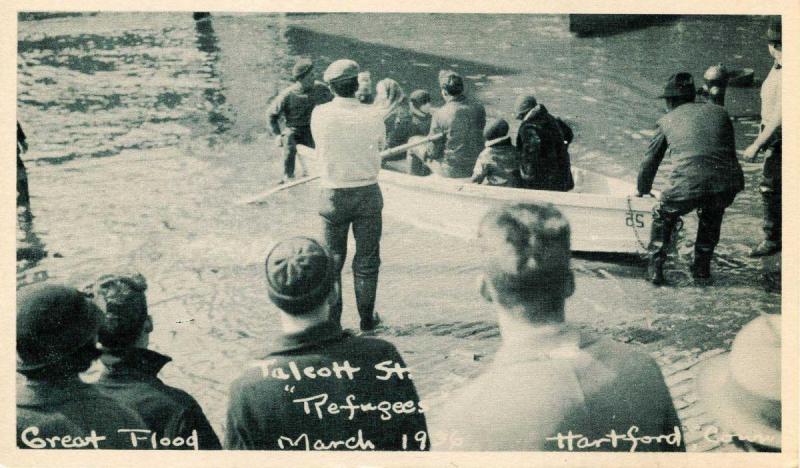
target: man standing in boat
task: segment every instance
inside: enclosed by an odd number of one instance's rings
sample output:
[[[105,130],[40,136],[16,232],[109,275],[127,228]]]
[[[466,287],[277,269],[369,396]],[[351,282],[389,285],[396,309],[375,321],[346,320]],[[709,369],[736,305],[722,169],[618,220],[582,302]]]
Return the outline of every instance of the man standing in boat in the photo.
[[[463,77],[453,71],[443,69],[439,74],[439,82],[442,95],[445,101],[444,105],[433,113],[429,136],[441,133],[445,136],[433,142],[428,159],[435,161],[429,165],[433,171],[444,177],[453,178],[461,178],[470,177],[476,161],[484,146],[483,131],[486,121],[485,109],[483,105],[468,98],[464,93]]]
[[[519,97],[515,106],[516,115],[517,119],[522,121],[517,133],[516,147],[520,154],[520,167],[522,187],[535,190],[568,191],[574,187],[574,181],[571,172],[570,157],[568,151],[568,145],[572,142],[573,134],[570,128],[561,120],[551,115],[543,105],[538,102],[533,95]]]
[[[384,142],[385,131],[382,116],[373,106],[364,106],[355,98],[358,82],[359,65],[351,60],[342,59],[334,62],[324,72],[323,78],[335,95],[333,101],[316,107],[311,116],[311,130],[317,145],[317,152],[321,165],[322,195],[319,213],[324,223],[324,239],[336,262],[336,279],[340,280],[347,251],[348,234],[351,224],[356,248],[353,263],[354,286],[361,331],[368,331],[375,328],[378,321],[374,311],[380,260],[380,240],[382,232],[382,217],[383,199],[377,180],[381,164],[379,152]],[[342,293],[338,291],[338,298],[330,309],[330,320],[339,325],[342,311]]]
[[[698,212],[699,222],[692,268],[693,278],[710,279],[710,262],[720,236],[721,224],[725,210],[733,201],[736,194],[744,188],[744,177],[735,152],[734,130],[728,114],[722,106],[695,103],[695,84],[691,74],[683,72],[671,76],[661,97],[665,99],[668,113],[658,121],[658,127],[639,170],[636,196],[649,193],[660,164],[669,148],[674,166],[670,176],[669,186],[663,190],[660,203],[654,208],[648,272],[648,279],[655,284],[663,284],[665,280],[663,270],[675,228],[681,216],[694,210]]]
[[[782,137],[781,82],[782,60],[781,23],[779,18],[775,18],[770,23],[767,33],[769,52],[775,60],[774,65],[762,85],[761,92],[762,107],[760,132],[753,143],[744,151],[744,158],[750,162],[754,161],[760,151],[766,151],[766,156],[764,161],[762,178],[759,188],[762,196],[764,211],[764,227],[765,239],[749,253],[753,257],[760,257],[774,254],[781,251],[781,198],[782,192],[781,171]]]
[[[280,93],[273,101],[269,113],[269,121],[272,133],[276,136],[277,144],[283,148],[284,166],[284,173],[280,184],[294,178],[296,154],[296,145],[301,144],[314,148],[314,141],[310,129],[310,117],[315,106],[328,102],[333,98],[325,84],[315,81],[312,62],[306,59],[299,59],[292,69],[292,78],[295,83]],[[282,116],[285,120],[285,129],[281,130],[279,122]]]

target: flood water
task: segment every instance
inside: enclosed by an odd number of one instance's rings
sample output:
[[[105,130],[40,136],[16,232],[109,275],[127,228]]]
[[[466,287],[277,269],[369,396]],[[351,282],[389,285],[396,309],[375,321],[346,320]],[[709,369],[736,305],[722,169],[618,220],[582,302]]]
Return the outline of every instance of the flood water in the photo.
[[[19,285],[48,278],[80,285],[106,270],[120,266],[140,269],[149,280],[149,299],[155,322],[154,347],[176,359],[165,371],[168,380],[196,395],[218,430],[222,428],[227,387],[247,360],[277,334],[277,320],[263,287],[263,254],[271,241],[290,235],[319,235],[314,183],[281,193],[259,205],[237,206],[233,201],[266,189],[280,178],[280,155],[267,135],[266,105],[288,81],[289,70],[299,55],[313,59],[319,76],[330,61],[348,56],[372,72],[374,83],[385,76],[394,78],[409,92],[419,87],[435,92],[438,69],[453,68],[466,77],[469,91],[486,104],[488,116],[511,120],[515,97],[529,92],[574,127],[573,164],[633,181],[656,121],[663,112],[657,96],[671,73],[689,70],[699,82],[706,67],[721,62],[732,68],[752,67],[759,82],[772,66],[763,38],[766,18],[682,16],[641,29],[601,37],[577,38],[568,33],[564,15],[326,14],[322,15],[214,14],[210,22],[195,23],[190,13],[102,13],[18,23],[18,118],[27,132],[30,151],[23,156],[29,172],[33,221],[18,233],[19,238],[41,242],[48,256],[17,263]],[[736,331],[758,313],[780,311],[780,294],[765,292],[760,285],[761,261],[746,258],[747,251],[761,240],[761,211],[757,183],[761,164],[744,164],[746,187],[726,213],[710,286],[693,285],[688,273],[697,219],[690,214],[668,274],[674,286],[655,289],[643,281],[643,263],[634,259],[577,257],[577,292],[568,303],[569,319],[623,341],[640,343],[672,360],[728,345]],[[480,301],[476,287],[477,251],[470,243],[403,225],[385,213],[381,278],[377,307],[388,327],[382,334],[395,343],[413,367],[423,399],[448,390],[477,372],[499,343],[492,309]],[[738,150],[743,150],[758,132],[759,84],[751,88],[729,88],[726,104],[735,121]],[[344,327],[356,325],[350,272],[346,266]],[[669,172],[667,159],[658,180]]]

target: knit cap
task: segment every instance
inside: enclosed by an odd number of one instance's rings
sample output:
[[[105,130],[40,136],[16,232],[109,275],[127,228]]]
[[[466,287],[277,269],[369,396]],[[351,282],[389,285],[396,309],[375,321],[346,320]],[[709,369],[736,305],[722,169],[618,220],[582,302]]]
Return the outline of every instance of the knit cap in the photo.
[[[310,311],[320,305],[327,297],[330,292],[334,282],[334,273],[333,258],[328,254],[327,250],[316,241],[306,237],[295,237],[280,242],[274,246],[267,256],[265,264],[268,294],[272,302],[282,310],[293,315],[301,315]]]

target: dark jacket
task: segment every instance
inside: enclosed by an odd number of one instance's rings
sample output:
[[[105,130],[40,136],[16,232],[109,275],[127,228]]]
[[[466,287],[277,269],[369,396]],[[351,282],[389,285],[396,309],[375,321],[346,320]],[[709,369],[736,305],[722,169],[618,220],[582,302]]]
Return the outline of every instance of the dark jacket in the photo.
[[[164,384],[157,376],[164,365],[171,361],[170,357],[143,348],[131,348],[126,350],[112,353],[106,352],[101,358],[104,368],[95,385],[106,395],[135,410],[144,421],[147,428],[162,436],[171,438],[180,437],[186,439],[196,431],[198,449],[220,449],[221,445],[218,438],[198,403],[194,398],[184,391]],[[178,448],[192,449],[192,447],[183,446]]]
[[[443,175],[446,177],[461,178],[470,176],[477,159],[484,146],[483,130],[486,122],[485,106],[460,95],[447,102],[433,113],[430,134],[444,133],[444,138],[434,141],[430,157],[435,160],[441,160]]]
[[[632,433],[636,437],[671,436],[669,440],[665,438],[644,443],[638,442],[635,451],[685,451],[680,422],[658,365],[648,355],[633,351],[630,347],[568,328],[546,327],[530,332],[520,329],[514,340],[503,337],[504,341],[489,369],[454,396],[431,423],[434,433],[440,432],[448,435],[447,443],[434,445],[433,450],[506,451],[630,451],[633,443],[629,440],[619,440],[616,447],[607,441],[595,446],[580,445],[578,438],[572,440],[572,450],[564,438],[559,448],[558,434],[568,437],[569,431],[592,442],[600,440],[613,430],[619,435]]]
[[[309,91],[303,91],[300,83],[295,83],[284,90],[272,101],[269,112],[270,123],[273,133],[280,134],[280,128],[278,123],[281,116],[285,117],[285,126],[291,128],[302,127],[306,127],[310,125],[310,118],[313,110],[317,105],[329,102],[334,98],[328,87],[320,82],[315,82]]]
[[[374,338],[355,337],[329,321],[297,334],[283,336],[279,349],[268,354],[249,368],[231,386],[224,446],[229,449],[284,450],[311,450],[327,448],[342,450],[403,450],[404,435],[408,450],[421,450],[414,438],[418,432],[427,430],[425,418],[418,405],[419,399],[412,381],[406,376],[400,380],[396,375],[387,380],[377,379],[386,373],[373,367],[380,364],[405,366],[400,354],[390,343]],[[348,364],[361,370],[352,374],[352,381],[346,373],[324,377],[322,370]],[[382,408],[401,408],[407,414],[399,414],[393,411],[364,411],[370,404]],[[341,407],[349,402],[358,407],[350,420],[351,411]],[[334,414],[328,410],[334,404],[339,406],[340,413]],[[307,377],[306,371],[317,372],[316,378]]]
[[[384,116],[384,123],[386,131],[386,135],[385,144],[386,148],[392,148],[407,143],[412,133],[412,116],[407,104],[401,103]]]
[[[411,135],[428,136],[432,122],[432,115],[418,110],[410,109],[412,121],[411,124]]]
[[[638,192],[645,194],[649,193],[658,169],[668,149],[672,160],[672,171],[670,175],[670,185],[662,193],[662,199],[666,201],[683,201],[702,198],[708,195],[726,193],[736,193],[744,189],[744,179],[742,170],[737,158],[735,148],[734,130],[728,114],[723,107],[701,103],[688,103],[679,106],[659,119],[657,132],[652,139],[645,158],[640,167],[637,185]]]
[[[544,105],[540,105],[540,109],[521,123],[517,134],[516,147],[520,153],[521,163],[521,175],[523,187],[528,189],[558,191],[568,191],[574,187],[568,148],[573,136],[571,129],[562,121],[548,113]]]
[[[33,381],[18,377],[17,386],[17,447],[22,448],[69,448],[132,449],[130,434],[116,432],[120,429],[145,429],[144,423],[132,410],[125,407],[115,400],[104,395],[95,387],[82,382],[75,375],[74,379],[55,381]],[[82,447],[76,436],[84,443],[87,436],[91,436],[93,430],[97,436],[107,438],[97,441],[95,446],[91,444]],[[42,445],[45,437],[60,436],[55,446]],[[63,436],[69,436],[69,440],[64,440]]]

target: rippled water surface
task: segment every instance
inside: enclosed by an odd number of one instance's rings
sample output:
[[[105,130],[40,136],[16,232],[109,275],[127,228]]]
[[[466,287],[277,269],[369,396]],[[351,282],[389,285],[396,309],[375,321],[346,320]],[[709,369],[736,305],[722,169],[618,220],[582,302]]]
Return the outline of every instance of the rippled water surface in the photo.
[[[325,15],[215,14],[209,22],[195,23],[189,13],[104,13],[18,23],[18,117],[28,135],[31,150],[23,156],[29,169],[34,219],[19,236],[41,242],[49,254],[41,260],[18,262],[18,284],[49,278],[79,284],[118,264],[142,270],[150,282],[149,298],[156,322],[155,347],[176,357],[168,375],[198,395],[218,429],[222,425],[227,387],[245,361],[276,334],[277,321],[263,291],[261,260],[269,241],[289,235],[319,233],[314,184],[284,192],[259,205],[239,206],[232,202],[273,185],[280,175],[280,156],[266,133],[266,103],[287,83],[288,72],[298,56],[310,56],[319,72],[332,60],[350,56],[372,72],[374,81],[389,75],[410,91],[418,87],[435,91],[437,70],[451,67],[467,77],[469,91],[486,103],[488,114],[511,120],[515,96],[529,92],[575,127],[574,162],[602,173],[633,180],[662,107],[656,97],[669,74],[686,69],[699,79],[705,67],[720,62],[735,68],[754,67],[757,81],[763,79],[771,64],[762,36],[766,21],[758,17],[679,17],[642,29],[602,37],[578,38],[567,33],[564,16],[391,14]],[[774,312],[780,309],[780,294],[764,292],[760,286],[761,261],[745,258],[746,251],[760,240],[759,164],[743,164],[748,185],[726,214],[711,287],[694,286],[687,273],[697,221],[690,215],[669,274],[675,287],[655,289],[642,282],[643,264],[633,259],[582,257],[575,260],[579,288],[568,304],[570,319],[623,340],[689,354],[727,345],[741,325],[760,312]],[[477,256],[473,245],[394,222],[388,212],[382,247],[383,262],[378,305],[387,324],[386,333],[417,368],[417,385],[427,397],[478,371],[472,363],[454,365],[441,350],[490,355],[499,340],[492,310],[476,294]],[[738,150],[744,149],[757,133],[758,86],[729,89],[728,109],[735,118]],[[345,310],[345,326],[355,325],[355,311]],[[349,273],[344,287],[353,290]]]

